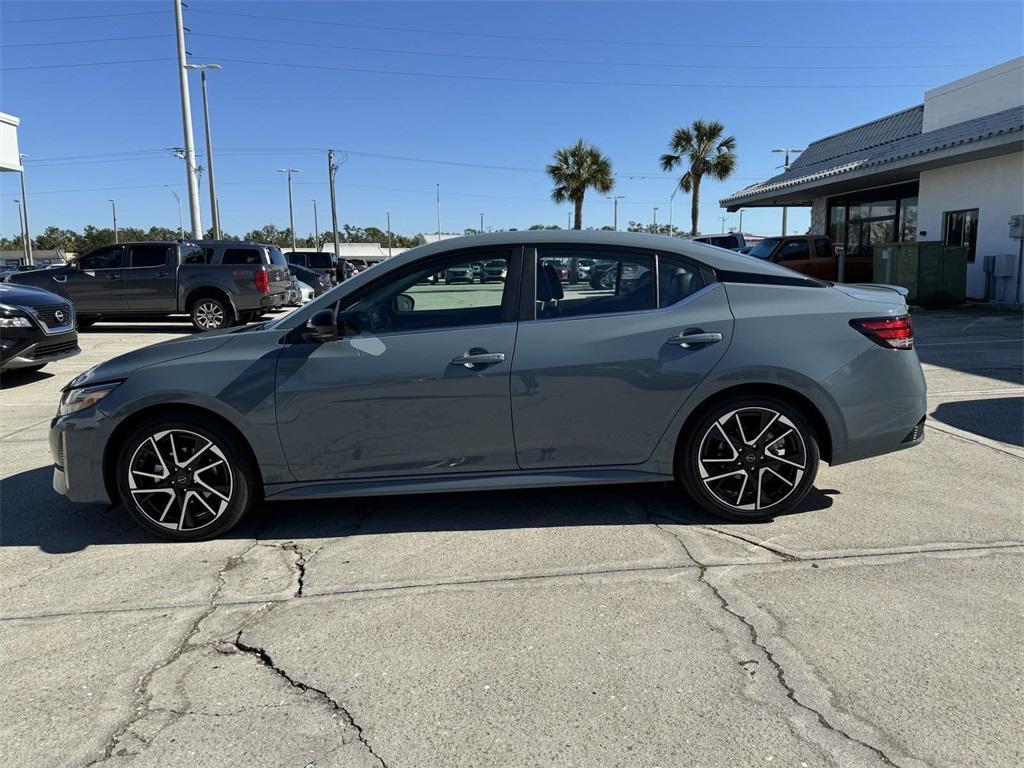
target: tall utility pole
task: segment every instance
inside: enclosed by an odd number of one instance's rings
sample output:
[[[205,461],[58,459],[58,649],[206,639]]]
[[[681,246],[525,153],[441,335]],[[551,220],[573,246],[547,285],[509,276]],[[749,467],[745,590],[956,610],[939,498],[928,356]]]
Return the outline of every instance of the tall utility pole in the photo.
[[[277,169],[280,172],[287,174],[290,230],[291,234],[292,250],[296,251],[296,241],[293,210],[292,183],[292,174],[301,172],[301,169],[287,168]]]
[[[568,213],[567,220],[567,229],[570,230],[573,228],[572,225],[572,211],[570,211],[566,213]]]
[[[181,0],[173,0],[175,15],[179,78],[184,138],[184,150],[188,190],[191,228],[193,239],[199,239],[203,237],[199,196],[189,92],[186,64],[186,54]]]
[[[436,206],[437,228],[437,233],[438,241],[440,241],[441,230],[440,215],[440,203],[439,186],[439,182],[436,186]]]
[[[19,223],[21,230],[23,245],[23,250],[26,260],[28,259],[28,251],[25,246],[27,239],[25,228],[24,209],[22,200],[18,199],[14,199],[14,203],[18,205],[19,213]]]
[[[21,167],[20,176],[22,200],[21,210],[24,238],[24,249],[27,266],[33,265],[33,255],[29,222],[27,193],[26,192],[25,169],[24,158],[28,156],[25,154],[19,154],[19,159]]]
[[[624,198],[624,196],[621,195],[617,196],[608,196],[605,198],[613,200],[613,230],[618,231],[617,218],[618,200]]]
[[[313,205],[314,221],[315,247],[319,253],[321,246],[320,242],[318,224],[318,219],[317,202],[314,198],[312,201]]]
[[[652,229],[653,233],[657,234],[657,217],[658,207],[654,207],[653,210],[652,225]]]
[[[725,234],[726,216],[722,216],[718,218],[721,222],[721,234]]]
[[[164,185],[172,194],[176,200],[178,208],[179,228],[180,238],[184,241],[183,218],[181,200],[177,192],[169,185]]]
[[[386,212],[388,243],[388,258],[391,258],[392,254],[392,234],[390,220],[390,211]]]
[[[210,119],[207,94],[206,73],[207,69],[221,70],[221,66],[217,64],[186,64],[184,69],[199,69],[201,74],[201,85],[204,115],[207,164],[207,168],[209,175],[209,188],[212,226],[214,239],[221,240],[221,235],[218,204],[215,185],[214,162],[212,144]]]
[[[335,190],[335,175],[338,166],[334,161],[334,150],[328,150],[327,157],[328,162],[329,184],[329,190],[331,207],[332,235],[336,265],[340,258],[340,251],[338,229]],[[344,280],[344,269],[340,274],[339,280]]]
[[[673,210],[674,198],[681,187],[677,184],[669,199],[669,207],[668,232],[669,236],[674,236],[673,223]]]
[[[117,223],[116,210],[116,203],[114,199],[107,199],[111,203],[112,209],[113,225],[115,241],[115,244],[119,244],[119,236]]]
[[[479,233],[482,234],[484,233],[484,213],[480,212],[480,226]]]
[[[738,213],[739,213],[739,228],[738,230],[740,234],[743,234],[743,209],[741,208]]]
[[[785,153],[784,165],[783,166],[784,172],[788,172],[790,163],[790,153],[798,153],[804,150],[800,148],[777,148],[770,150],[775,153]],[[782,214],[782,234],[784,237],[787,233],[787,207],[783,205]]]

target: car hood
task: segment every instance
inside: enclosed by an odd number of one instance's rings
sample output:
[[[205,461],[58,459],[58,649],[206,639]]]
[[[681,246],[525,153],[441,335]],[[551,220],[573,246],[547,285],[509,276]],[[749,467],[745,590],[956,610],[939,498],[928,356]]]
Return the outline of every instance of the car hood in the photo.
[[[31,307],[47,306],[63,302],[64,298],[52,292],[34,286],[6,283],[0,283],[0,304]]]
[[[232,334],[245,330],[245,328],[229,328],[188,336],[159,343],[115,357],[84,372],[70,382],[64,389],[127,379],[135,370],[181,358],[211,352],[223,346],[232,338]]]

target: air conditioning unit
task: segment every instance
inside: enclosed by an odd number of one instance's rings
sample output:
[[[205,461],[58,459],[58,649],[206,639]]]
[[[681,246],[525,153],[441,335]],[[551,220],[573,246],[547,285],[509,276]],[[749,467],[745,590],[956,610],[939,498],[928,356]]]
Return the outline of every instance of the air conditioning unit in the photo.
[[[1024,239],[1024,215],[1011,215],[1009,222],[1009,237],[1012,239]]]
[[[999,278],[1011,278],[1016,276],[1018,258],[1017,254],[1001,254],[994,257],[995,264],[994,265],[993,276]]]

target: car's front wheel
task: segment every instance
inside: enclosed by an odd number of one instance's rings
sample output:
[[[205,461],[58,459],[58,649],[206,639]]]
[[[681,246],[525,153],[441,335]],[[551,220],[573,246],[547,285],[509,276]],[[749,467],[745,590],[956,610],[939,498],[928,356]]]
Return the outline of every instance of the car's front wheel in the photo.
[[[793,510],[802,502],[810,490],[817,472],[819,453],[815,432],[799,409],[779,399],[758,397],[737,397],[718,403],[701,417],[685,437],[678,470],[685,487],[693,499],[706,510],[717,516],[736,521],[755,521],[766,520]]]
[[[217,424],[183,414],[148,420],[133,431],[121,446],[116,471],[121,500],[137,523],[145,529],[164,538],[182,541],[195,541],[209,539],[224,533],[238,523],[253,505],[259,494],[257,469],[248,453],[233,434]]]

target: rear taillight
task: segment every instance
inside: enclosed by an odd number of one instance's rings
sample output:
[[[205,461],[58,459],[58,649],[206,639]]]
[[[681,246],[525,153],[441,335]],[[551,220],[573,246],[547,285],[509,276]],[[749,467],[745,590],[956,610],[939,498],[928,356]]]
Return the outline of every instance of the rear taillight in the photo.
[[[881,346],[888,348],[905,350],[913,348],[913,332],[911,319],[909,315],[895,317],[855,319],[850,321],[851,326]]]
[[[255,272],[255,285],[258,291],[262,293],[269,293],[270,289],[269,273],[263,269],[261,269]]]

